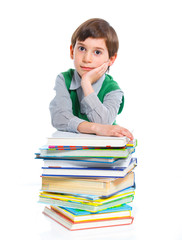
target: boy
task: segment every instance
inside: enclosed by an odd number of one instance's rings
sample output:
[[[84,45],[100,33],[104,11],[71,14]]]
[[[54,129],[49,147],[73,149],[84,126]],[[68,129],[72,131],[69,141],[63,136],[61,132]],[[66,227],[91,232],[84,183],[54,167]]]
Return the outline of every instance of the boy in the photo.
[[[116,82],[110,76],[105,73],[114,62],[117,56],[119,44],[116,32],[105,20],[97,18],[89,19],[78,27],[72,36],[70,50],[70,57],[74,62],[75,70],[71,69],[66,72],[62,73],[57,77],[55,87],[56,95],[50,104],[50,109],[52,121],[52,125],[58,130],[85,133],[92,133],[97,135],[110,136],[126,136],[132,140],[133,138],[132,134],[126,129],[118,125],[115,125],[115,118],[122,110],[124,103],[124,98],[123,93]]]

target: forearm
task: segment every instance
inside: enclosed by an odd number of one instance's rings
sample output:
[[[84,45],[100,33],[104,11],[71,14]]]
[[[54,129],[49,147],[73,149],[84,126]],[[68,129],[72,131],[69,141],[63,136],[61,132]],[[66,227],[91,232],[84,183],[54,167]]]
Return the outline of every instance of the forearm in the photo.
[[[105,125],[97,123],[90,122],[86,121],[83,122],[78,125],[78,131],[82,133],[94,134],[104,136],[106,135],[107,136],[111,135],[111,133],[107,132],[107,130],[110,125]]]
[[[54,127],[58,130],[63,131],[74,132],[78,132],[78,125],[84,121],[85,120],[80,119],[77,117],[69,113],[63,112],[65,113],[61,113],[57,112],[59,113],[52,113],[51,115],[52,123],[53,127]]]
[[[81,107],[88,118],[90,122],[94,122],[102,124],[113,124],[117,116],[122,99],[123,94],[122,91],[118,90],[111,92],[105,96],[103,104],[102,102],[101,102],[95,92],[82,99],[81,103]]]
[[[107,125],[95,123],[84,121],[78,125],[78,131],[82,133],[94,134],[102,136],[110,136],[121,137],[125,136],[133,140],[133,136],[130,132],[130,131],[118,125]]]
[[[97,124],[92,122],[85,121],[81,123],[78,125],[78,126],[77,130],[81,133],[85,133],[96,134],[96,128]]]

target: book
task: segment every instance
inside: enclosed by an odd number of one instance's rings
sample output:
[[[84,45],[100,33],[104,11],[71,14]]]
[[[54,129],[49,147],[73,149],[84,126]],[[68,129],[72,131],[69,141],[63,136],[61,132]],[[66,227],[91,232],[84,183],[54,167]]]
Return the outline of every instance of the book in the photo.
[[[121,166],[125,167],[126,163],[127,165],[128,158],[132,158],[131,157],[131,155],[127,158],[105,158],[96,158],[96,162],[94,157],[93,161],[90,157],[89,161],[88,159],[61,159],[47,158],[43,159],[43,166],[46,167],[75,167],[79,166],[84,167],[108,167]]]
[[[128,188],[134,186],[135,181],[134,172],[133,173],[132,171],[123,178],[86,178],[72,177],[74,178],[68,177],[52,177],[42,176],[42,191],[55,192],[61,193],[86,194],[105,196],[107,196],[113,194],[126,188]]]
[[[127,196],[116,200],[115,201],[111,201],[104,204],[97,205],[85,203],[73,202],[65,201],[53,198],[49,198],[41,196],[39,198],[39,202],[41,203],[58,206],[64,207],[73,208],[84,210],[92,212],[96,212],[112,207],[123,204],[131,203],[133,201],[134,197],[133,193],[132,195]]]
[[[103,163],[109,163],[111,164],[118,160],[123,159],[125,158],[121,158],[105,157],[42,157],[41,158],[40,153],[35,153],[36,156],[35,159],[52,160],[59,161],[64,161],[62,160],[69,161],[87,162],[90,163],[88,162]]]
[[[132,207],[126,204],[122,204],[124,205],[120,205],[103,210],[95,213],[83,210],[70,208],[66,208],[58,206],[51,206],[51,210],[52,209],[62,214],[68,218],[75,223],[76,222],[92,221],[94,220],[114,218],[129,217],[131,216],[131,213]]]
[[[127,167],[117,167],[119,166],[113,167],[102,168],[88,167],[42,167],[42,176],[70,176],[89,177],[107,177],[111,178],[112,177],[116,178],[121,177],[121,178],[125,177],[128,173],[136,167],[137,163],[137,159],[135,158],[129,158],[129,163]]]
[[[113,158],[114,161],[110,162],[109,160],[109,162],[102,159],[102,161],[88,161],[83,159],[83,160],[60,159],[47,159],[49,158],[43,159],[43,165],[45,167],[79,167],[79,166],[84,168],[93,167],[98,167],[102,168],[102,167],[106,168],[115,167],[128,167],[128,165],[131,160],[131,155],[127,158]]]
[[[134,140],[130,140],[125,146],[121,147],[113,147],[109,146],[103,147],[99,147],[91,146],[93,147],[87,146],[70,146],[54,145],[49,145],[48,147],[52,149],[59,150],[72,150],[87,149],[92,149],[107,148],[107,149],[112,148],[119,148],[132,147],[136,147],[137,145],[137,139],[132,139]]]
[[[88,196],[84,195],[86,196],[80,195],[82,196],[76,195],[68,195],[60,193],[40,192],[39,198],[39,202],[51,205],[59,206],[64,207],[73,208],[94,212],[100,211],[105,209],[119,205],[128,203],[133,201],[134,195],[134,191],[131,190],[133,189],[129,189],[117,193],[108,197],[104,198],[95,197],[90,195]]]
[[[96,195],[86,194],[69,194],[63,193],[49,192],[41,191],[40,193],[40,197],[56,199],[63,201],[73,202],[77,202],[85,204],[97,205],[101,205],[118,199],[123,198],[127,196],[134,195],[134,193],[135,187],[130,187],[123,190],[117,192],[113,194],[105,196]]]
[[[45,207],[43,213],[44,214],[49,217],[53,220],[60,224],[66,228],[70,230],[80,230],[94,228],[108,227],[115,226],[127,225],[132,223],[133,221],[133,217],[124,217],[113,219],[106,219],[91,221],[79,222],[75,223],[64,215],[58,212],[53,209],[49,209],[48,207]]]
[[[99,136],[92,134],[75,133],[59,131],[56,131],[56,132],[52,134],[52,136],[47,138],[47,145],[66,146],[89,146],[98,147],[96,146],[103,147],[121,147],[126,145],[129,141],[130,140],[126,137],[115,137]]]
[[[126,158],[131,154],[134,152],[134,148],[130,147],[126,148],[100,148],[94,149],[96,148],[89,149],[85,149],[67,150],[58,150],[53,148],[49,148],[47,145],[40,147],[40,153],[36,153],[37,157],[42,158],[46,158],[51,157],[51,158],[70,157],[83,157],[81,158],[90,157],[96,157],[100,158],[104,157],[121,158]]]
[[[114,199],[130,195],[135,193],[135,184],[134,186],[126,188],[108,195],[103,195],[99,194],[97,195],[89,194],[69,193],[64,193],[44,191],[42,190],[41,189],[40,196],[44,197],[53,198],[59,199],[67,201],[75,201],[86,202],[90,201],[93,202],[93,201],[97,203],[98,202],[102,201],[102,203],[104,203],[111,200],[111,196],[113,200]]]

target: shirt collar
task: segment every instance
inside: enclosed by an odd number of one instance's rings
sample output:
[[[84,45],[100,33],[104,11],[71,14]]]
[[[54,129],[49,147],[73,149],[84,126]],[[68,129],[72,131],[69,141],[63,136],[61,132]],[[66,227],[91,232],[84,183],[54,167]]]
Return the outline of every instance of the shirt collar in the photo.
[[[77,71],[75,69],[72,79],[71,84],[69,89],[72,90],[76,90],[81,87],[81,79]],[[95,82],[92,86],[96,94],[98,94],[101,88],[103,82],[105,78],[105,73],[99,80]]]

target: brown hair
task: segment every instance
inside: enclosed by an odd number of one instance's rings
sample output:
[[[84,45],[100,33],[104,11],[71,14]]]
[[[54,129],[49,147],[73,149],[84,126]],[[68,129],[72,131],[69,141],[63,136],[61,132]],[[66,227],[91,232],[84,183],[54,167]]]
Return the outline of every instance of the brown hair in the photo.
[[[83,23],[77,28],[73,34],[71,39],[71,43],[74,49],[77,40],[81,41],[85,41],[86,39],[90,37],[93,38],[104,38],[109,54],[109,58],[113,56],[117,53],[119,47],[119,43],[117,35],[115,31],[110,25],[108,22],[102,19],[98,18],[94,18],[88,20]]]

